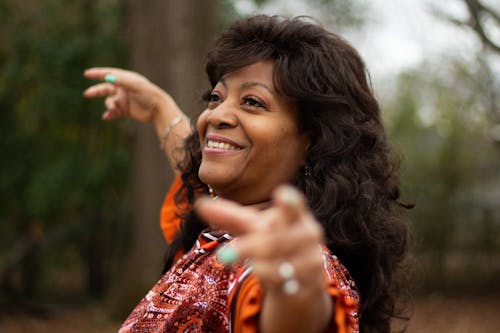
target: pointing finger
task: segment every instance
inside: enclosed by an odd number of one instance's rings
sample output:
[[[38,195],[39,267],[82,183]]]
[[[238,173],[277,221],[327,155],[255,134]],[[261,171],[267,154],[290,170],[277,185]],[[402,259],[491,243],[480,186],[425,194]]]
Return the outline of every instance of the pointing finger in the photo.
[[[149,82],[145,77],[134,72],[118,68],[110,67],[96,67],[88,69],[84,72],[84,76],[90,79],[99,80],[105,80],[107,76],[113,79],[107,81],[117,85],[120,85],[129,89],[133,90],[137,88],[137,85],[143,82]]]
[[[242,206],[233,202],[219,198],[216,201],[209,198],[199,198],[195,204],[195,208],[199,216],[207,223],[212,226],[226,231],[235,236],[241,235],[249,232],[253,230],[253,224],[258,220],[258,216],[257,212],[250,208]]]

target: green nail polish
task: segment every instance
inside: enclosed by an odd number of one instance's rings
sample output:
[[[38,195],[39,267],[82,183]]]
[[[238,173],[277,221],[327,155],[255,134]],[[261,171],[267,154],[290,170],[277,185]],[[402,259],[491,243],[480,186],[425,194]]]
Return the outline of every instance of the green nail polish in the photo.
[[[115,76],[111,74],[107,74],[104,79],[107,82],[111,83],[115,83],[116,81],[116,76]]]
[[[233,263],[238,260],[238,254],[235,248],[229,245],[226,245],[218,251],[217,255],[217,259],[221,262],[229,265]]]

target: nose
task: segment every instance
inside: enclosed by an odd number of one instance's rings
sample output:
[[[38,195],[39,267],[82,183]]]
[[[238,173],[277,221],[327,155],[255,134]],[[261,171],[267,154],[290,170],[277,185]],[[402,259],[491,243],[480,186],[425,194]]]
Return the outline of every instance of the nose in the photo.
[[[237,117],[235,113],[235,109],[232,105],[230,99],[228,99],[218,105],[213,109],[209,111],[207,118],[207,122],[211,125],[216,128],[231,128],[236,126],[238,122]]]

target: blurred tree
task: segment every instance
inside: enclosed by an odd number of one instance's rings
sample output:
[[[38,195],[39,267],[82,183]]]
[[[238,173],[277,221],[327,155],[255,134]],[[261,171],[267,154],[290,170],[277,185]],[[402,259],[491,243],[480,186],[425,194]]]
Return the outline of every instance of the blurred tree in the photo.
[[[484,75],[476,77],[476,82],[484,88],[480,92],[483,96],[489,99],[489,105],[488,109],[491,122],[490,135],[498,142],[500,142],[500,115],[499,92],[495,88],[498,84],[498,72],[496,77],[492,70],[491,59],[487,58],[490,52],[498,57],[500,54],[500,41],[499,37],[500,29],[500,7],[493,5],[494,1],[482,0],[460,0],[464,5],[467,17],[460,18],[435,5],[432,8],[434,13],[438,16],[460,27],[466,27],[475,33],[478,37],[484,49],[476,51],[482,55],[478,60]]]
[[[80,94],[87,83],[82,76],[83,69],[97,63],[120,63],[118,57],[122,51],[119,31],[121,11],[117,1],[112,0],[97,2],[86,0],[79,0],[68,3],[56,1],[5,1],[0,4],[0,107],[1,154],[0,175],[0,281],[2,290],[0,296],[3,301],[34,301],[48,296],[55,297],[60,291],[77,292],[81,281],[89,294],[96,296],[104,294],[121,246],[117,240],[127,228],[127,192],[126,181],[129,177],[129,161],[124,133],[117,127],[103,127],[96,113],[89,112],[98,105],[84,100]]]
[[[500,54],[500,40],[495,37],[495,30],[497,34],[500,29],[500,6],[495,8],[492,1],[490,5],[488,1],[472,0],[461,0],[465,5],[467,9],[469,18],[465,19],[460,19],[450,15],[445,15],[448,19],[450,21],[458,25],[467,27],[473,30],[477,35],[485,46],[497,53]]]
[[[477,84],[484,75],[484,68],[479,61],[468,63],[448,57],[436,62],[425,62],[417,69],[403,73],[399,77],[397,94],[391,99],[385,97],[384,102],[390,115],[389,127],[392,140],[405,157],[403,176],[406,193],[415,198],[416,206],[413,223],[417,253],[429,267],[420,278],[425,282],[423,287],[442,289],[461,283],[461,287],[471,289],[482,285],[472,283],[485,260],[478,260],[478,255],[486,252],[499,254],[500,248],[500,222],[499,193],[488,189],[500,186],[498,170],[500,166],[500,157],[493,141],[484,135],[488,122],[489,99],[480,93],[484,86]],[[500,269],[497,265],[488,267],[488,276],[498,276]],[[462,268],[461,274],[456,274],[457,265]],[[467,275],[463,274],[469,268],[473,268]]]

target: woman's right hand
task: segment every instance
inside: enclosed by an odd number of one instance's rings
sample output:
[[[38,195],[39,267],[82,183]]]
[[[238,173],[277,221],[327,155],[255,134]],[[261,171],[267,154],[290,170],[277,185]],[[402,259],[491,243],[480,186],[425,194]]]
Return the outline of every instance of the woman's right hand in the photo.
[[[185,138],[191,134],[190,122],[169,94],[143,76],[135,72],[117,68],[107,67],[95,67],[85,71],[84,76],[90,79],[106,81],[91,86],[84,91],[84,96],[90,98],[105,97],[104,103],[106,109],[102,116],[103,120],[113,120],[123,117],[127,117],[141,122],[152,123],[155,129],[161,148],[166,155],[173,170],[177,170],[179,164],[184,158],[184,154],[177,149],[183,146]]]
[[[102,82],[91,86],[84,91],[84,96],[88,98],[105,97],[104,103],[107,110],[102,115],[103,120],[112,120],[124,117],[129,117],[138,121],[148,123],[154,121],[162,102],[171,98],[167,93],[151,82],[145,77],[135,72],[117,68],[107,67],[96,67],[88,69],[84,72],[84,76],[91,79],[104,81],[107,75],[111,76],[114,83],[106,82]]]

